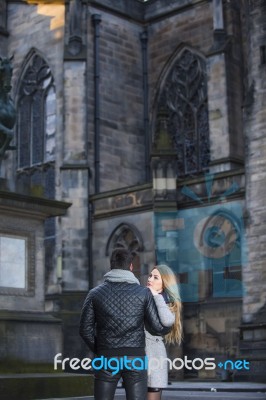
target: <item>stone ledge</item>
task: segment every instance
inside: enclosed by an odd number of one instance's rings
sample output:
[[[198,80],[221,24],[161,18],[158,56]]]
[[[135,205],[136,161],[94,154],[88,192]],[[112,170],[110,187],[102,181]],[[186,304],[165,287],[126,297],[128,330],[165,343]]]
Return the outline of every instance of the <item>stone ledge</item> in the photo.
[[[55,200],[46,199],[46,198],[30,196],[9,191],[4,190],[0,190],[0,209],[4,212],[11,212],[12,214],[19,213],[23,213],[24,217],[26,212],[31,215],[36,214],[43,217],[43,218],[47,217],[62,216],[66,214],[67,210],[72,204],[71,203]]]
[[[2,375],[0,377],[0,382],[1,400],[30,400],[44,398],[59,398],[73,396],[77,397],[80,396],[88,396],[93,394],[93,376],[70,374],[54,374],[26,374],[6,376]]]
[[[1,310],[0,313],[0,322],[1,320],[8,321],[20,321],[25,322],[23,321],[40,322],[61,323],[61,320],[51,315],[45,313],[37,312],[23,312],[9,311]]]

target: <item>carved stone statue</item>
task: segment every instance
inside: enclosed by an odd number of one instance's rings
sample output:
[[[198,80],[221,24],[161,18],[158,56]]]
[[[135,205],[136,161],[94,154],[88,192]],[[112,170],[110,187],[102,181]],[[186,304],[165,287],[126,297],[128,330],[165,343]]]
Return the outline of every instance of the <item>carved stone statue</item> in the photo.
[[[11,89],[12,67],[11,63],[13,56],[9,58],[4,58],[0,57],[0,169],[1,167],[1,163],[7,150],[13,150],[16,148],[14,146],[10,146],[10,143],[14,137],[13,128],[15,124],[16,120],[16,112],[13,101],[10,96],[9,93]]]

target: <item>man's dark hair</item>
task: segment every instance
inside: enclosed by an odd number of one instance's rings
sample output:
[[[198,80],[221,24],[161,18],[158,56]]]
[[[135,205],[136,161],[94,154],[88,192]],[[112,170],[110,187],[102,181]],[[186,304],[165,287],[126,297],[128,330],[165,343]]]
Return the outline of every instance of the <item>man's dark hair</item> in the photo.
[[[129,270],[133,259],[133,255],[132,254],[129,250],[122,248],[118,248],[114,249],[111,255],[110,261],[111,269],[120,269]]]

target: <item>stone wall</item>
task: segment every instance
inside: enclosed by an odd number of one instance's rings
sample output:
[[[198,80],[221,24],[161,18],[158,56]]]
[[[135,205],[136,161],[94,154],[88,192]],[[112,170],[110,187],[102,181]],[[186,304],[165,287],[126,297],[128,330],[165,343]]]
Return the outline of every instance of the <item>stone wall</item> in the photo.
[[[222,163],[226,160],[228,164],[223,167],[213,168],[213,172],[227,170],[235,167],[232,162],[239,164],[243,163],[242,104],[243,100],[242,83],[242,59],[240,19],[240,10],[236,5],[226,4],[224,8],[223,29],[217,32],[213,30],[214,22],[212,2],[191,5],[188,1],[183,6],[172,8],[167,16],[152,19],[148,27],[149,39],[149,63],[150,103],[150,119],[151,123],[150,136],[154,136],[154,125],[157,97],[169,70],[175,59],[185,46],[205,57],[207,70],[209,119],[211,160],[212,164]],[[158,11],[160,2],[156,2]],[[221,34],[222,39],[216,36]]]
[[[145,285],[149,271],[154,266],[155,260],[154,233],[154,225],[153,213],[151,210],[151,191],[149,187],[144,187],[137,190],[127,190],[126,194],[110,193],[105,195],[104,198],[100,196],[94,196],[93,201],[95,212],[95,216],[93,226],[93,286],[97,285],[103,281],[104,274],[110,270],[110,257],[112,248],[108,249],[108,243],[116,229],[123,224],[127,224],[138,231],[141,243],[141,249],[139,253],[141,269],[140,273],[141,283]]]
[[[245,67],[243,61],[243,48],[242,44],[243,38],[242,34],[241,13],[240,2],[227,2],[225,5],[224,15],[225,13],[225,27],[227,36],[229,40],[229,44],[227,54],[227,66],[226,73],[227,85],[226,85],[228,100],[228,112],[230,141],[230,156],[236,160],[243,163],[244,155],[244,140],[243,125],[242,110],[244,98],[243,87],[243,80]]]
[[[8,55],[16,54],[13,61],[13,92],[12,96],[16,101],[17,92],[23,69],[27,61],[27,57],[34,48],[46,61],[51,69],[55,80],[57,116],[56,123],[56,149],[57,161],[60,161],[62,155],[61,151],[63,115],[63,73],[63,52],[64,44],[62,39],[64,35],[65,13],[65,6],[58,4],[54,4],[51,6],[43,4],[36,5],[32,5],[13,3],[8,3],[8,27],[9,31],[8,44]],[[7,176],[10,181],[14,181],[14,172],[16,168],[16,152],[9,153],[9,162],[7,166]]]
[[[64,128],[63,132],[64,160],[64,164],[73,163],[78,163],[82,162],[87,164],[86,137],[86,131],[85,127],[86,121],[86,109],[83,104],[86,104],[86,82],[85,78],[86,70],[86,65],[85,61],[66,60],[64,64]]]
[[[214,18],[213,1],[181,0],[177,2],[151,1],[146,4],[131,0],[95,0],[83,5],[82,36],[85,52],[82,59],[66,58],[69,15],[63,4],[27,4],[20,2],[8,2],[8,37],[0,33],[0,48],[10,56],[15,53],[12,97],[16,100],[19,82],[30,53],[34,48],[46,60],[54,75],[56,94],[56,197],[73,203],[67,215],[57,219],[57,239],[54,269],[48,287],[51,303],[46,304],[52,312],[60,282],[69,298],[58,307],[70,312],[64,320],[64,332],[67,350],[73,346],[78,316],[78,309],[73,317],[70,298],[77,292],[79,301],[88,287],[88,263],[89,199],[94,208],[92,253],[93,285],[100,283],[109,268],[109,256],[106,252],[107,243],[115,229],[124,223],[133,226],[141,233],[143,243],[140,259],[142,267],[142,284],[146,280],[147,272],[155,263],[155,246],[153,216],[157,206],[162,210],[196,206],[192,201],[184,198],[180,186],[190,185],[200,197],[203,179],[195,176],[192,184],[187,180],[176,185],[171,174],[171,200],[162,198],[158,206],[151,186],[143,188],[145,181],[145,137],[142,53],[140,35],[146,28],[148,35],[149,137],[153,139],[156,102],[165,78],[181,49],[186,46],[206,59],[207,70],[209,119],[212,172],[224,173],[213,191],[218,197],[234,183],[239,184],[241,199],[245,197],[244,181],[246,177],[246,211],[245,216],[249,262],[243,269],[243,278],[246,292],[243,301],[243,322],[252,322],[265,304],[265,228],[265,161],[266,157],[265,132],[265,76],[266,72],[265,35],[265,6],[262,0],[234,2],[223,1],[223,26],[220,32],[214,32]],[[217,312],[211,309],[202,314],[209,326],[210,335],[214,335],[210,321],[214,323],[221,317],[220,335],[210,341],[212,349],[226,352],[226,344],[231,343],[235,352],[236,328],[240,320],[240,303],[235,303],[233,318],[227,320],[223,312],[228,308],[222,303]],[[95,137],[95,96],[94,45],[95,31],[92,17],[96,14],[100,15],[99,34],[99,115],[100,193],[95,195],[94,179],[95,175],[94,143]],[[191,335],[191,352],[201,346],[202,351],[207,350],[204,341],[207,336],[198,336],[197,326],[200,322],[199,316],[191,318],[188,311],[186,325]],[[13,188],[16,174],[16,152],[10,152],[5,163],[5,174]],[[243,166],[244,147],[247,168],[237,171],[238,166]],[[225,338],[226,328],[232,333]],[[235,175],[230,175],[232,168],[236,171]],[[244,102],[244,119],[241,113]]]
[[[65,34],[65,6],[58,4],[46,4],[32,5],[12,3],[8,5],[9,47],[10,54],[15,53],[13,77],[13,96],[16,100],[19,83],[25,66],[33,50],[40,54],[47,62],[52,71],[55,83],[56,105],[56,149],[55,154],[56,186],[55,191],[57,199],[64,199],[73,203],[73,207],[67,216],[56,221],[56,248],[48,283],[47,292],[52,293],[58,290],[58,282],[63,282],[64,290],[87,289],[87,219],[88,179],[85,124],[86,120],[85,96],[86,90],[85,86],[86,62],[66,60],[64,64]],[[7,176],[10,182],[15,181],[16,171],[16,152],[10,153],[6,165]],[[81,162],[81,169],[72,170],[73,163],[77,166]],[[67,165],[71,164],[70,171]]]
[[[229,358],[232,359],[237,358],[238,354],[239,334],[239,326],[241,322],[241,299],[227,299],[225,302],[221,301],[215,302],[215,301],[203,304],[186,304],[184,310],[186,317],[184,324],[184,330],[185,340],[183,352],[191,359],[198,357],[215,357],[216,364]],[[198,371],[199,378],[212,378],[221,379],[222,370],[218,369],[210,371],[202,370]],[[190,376],[190,371],[186,371],[187,377],[193,377],[193,372]]]
[[[61,170],[62,194],[62,198],[66,201],[70,201],[72,204],[67,216],[62,218],[58,222],[58,255],[62,256],[62,269],[60,278],[62,278],[62,286],[63,290],[87,290],[88,286],[88,225],[88,173],[87,169],[78,168],[74,169],[66,167]]]
[[[109,11],[113,6],[104,0],[101,5],[96,2],[87,8],[87,31],[86,42],[87,60],[63,59],[66,40],[64,36],[68,29],[65,25],[65,10],[63,5],[56,4],[31,6],[23,4],[9,4],[9,25],[10,29],[9,48],[11,54],[16,48],[16,57],[14,63],[14,96],[16,91],[26,56],[32,48],[36,48],[45,58],[51,67],[55,78],[57,106],[56,157],[56,196],[73,202],[73,207],[68,216],[57,222],[58,238],[56,249],[56,257],[63,257],[63,285],[66,290],[86,289],[87,258],[86,253],[87,228],[88,168],[90,169],[90,193],[94,193],[94,114],[95,110],[94,97],[94,29],[92,16],[96,14],[101,16],[99,45],[100,109],[100,192],[136,185],[145,181],[145,146],[143,112],[143,77],[140,35],[143,30],[141,21],[148,20],[148,64],[150,121],[152,117],[158,89],[162,83],[162,76],[183,44],[206,56],[213,43],[212,31],[213,17],[210,2],[196,2],[192,5],[188,0],[181,4],[169,7],[162,12],[162,6],[158,3],[139,6],[138,12],[129,18],[132,3],[128,2],[125,9]],[[7,174],[13,178],[15,167],[15,154],[10,154]],[[219,141],[221,132],[214,129],[210,132],[212,141]],[[214,81],[219,80],[220,74],[213,76]],[[73,262],[78,270],[73,273]],[[209,86],[215,96],[215,89]],[[61,239],[65,245],[62,250]],[[219,152],[213,158],[220,156]]]
[[[99,96],[100,122],[100,191],[105,191],[133,185],[144,181],[144,149],[142,68],[141,45],[139,34],[142,30],[140,26],[118,15],[108,14],[100,10],[89,8],[90,15],[99,14],[101,18],[100,28],[99,59],[100,92]],[[89,127],[89,160],[92,171],[94,170],[94,103],[94,84],[93,57],[88,62],[88,83]],[[88,50],[91,55],[94,37],[94,33],[92,21],[88,19]],[[91,192],[95,192],[93,186]]]
[[[212,13],[208,3],[202,3],[193,7],[189,7],[179,10],[162,19],[153,21],[148,28],[149,40],[148,44],[149,48],[149,76],[150,98],[150,113],[152,114],[157,92],[159,88],[158,85],[162,83],[163,74],[168,68],[168,66],[178,53],[178,51],[184,44],[200,52],[205,56],[212,45]]]
[[[246,146],[246,205],[249,217],[247,229],[248,251],[249,261],[247,266],[244,271],[244,278],[246,286],[246,294],[243,300],[243,316],[244,322],[252,322],[258,312],[266,302],[265,284],[266,280],[265,258],[266,238],[265,226],[266,216],[265,207],[266,185],[266,116],[265,112],[266,70],[266,64],[262,63],[260,47],[264,45],[266,36],[264,32],[265,26],[266,7],[264,2],[250,2],[249,13],[246,20],[248,35],[246,54],[248,54],[248,69],[246,99],[244,111]]]
[[[44,232],[44,221],[46,217],[66,214],[65,213],[70,204],[37,198],[1,191],[0,196],[0,226],[1,240],[6,239],[5,244],[6,250],[5,254],[1,254],[1,276],[0,299],[1,306],[0,315],[0,334],[1,338],[0,355],[1,361],[10,362],[24,362],[51,363],[53,355],[62,350],[62,340],[61,321],[46,313],[45,312],[45,293]],[[18,248],[18,241],[23,242]]]

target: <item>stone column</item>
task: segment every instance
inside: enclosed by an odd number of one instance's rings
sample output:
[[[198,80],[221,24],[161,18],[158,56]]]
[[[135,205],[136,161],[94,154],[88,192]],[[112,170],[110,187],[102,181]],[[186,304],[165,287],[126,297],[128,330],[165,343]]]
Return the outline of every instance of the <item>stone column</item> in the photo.
[[[64,135],[64,164],[82,163],[86,163],[86,152],[85,129],[85,91],[86,83],[85,81],[86,65],[85,61],[80,61],[66,60],[64,64],[64,114],[65,118]]]
[[[265,289],[266,281],[266,263],[265,259],[266,251],[266,210],[265,206],[266,188],[266,64],[262,63],[260,52],[261,46],[264,46],[266,39],[266,6],[265,2],[257,1],[253,1],[250,8],[247,22],[250,26],[249,37],[249,47],[247,51],[248,57],[248,78],[249,86],[247,89],[245,106],[244,111],[246,146],[246,205],[249,217],[247,231],[248,252],[249,264],[244,270],[244,274],[246,294],[244,298],[243,307],[243,318],[245,322],[251,322],[255,317],[258,312],[266,303],[266,293]]]
[[[176,209],[176,181],[177,159],[177,155],[171,138],[167,128],[167,113],[161,110],[158,116],[158,127],[155,133],[155,138],[152,146],[151,163],[153,182],[153,190],[155,202],[161,201],[173,203],[170,207],[174,206]]]
[[[265,206],[266,190],[266,66],[263,51],[266,41],[266,2],[253,0],[249,2],[244,21],[246,30],[246,46],[245,50],[247,66],[246,87],[246,99],[244,109],[244,118],[246,149],[246,177],[247,241],[247,250],[248,262],[243,267],[244,294],[243,299],[243,321],[240,334],[240,353],[242,357],[247,358],[250,362],[250,371],[246,371],[245,379],[266,382],[265,372],[266,366],[266,273],[266,210]]]
[[[88,213],[88,172],[87,159],[86,88],[87,84],[86,79],[86,48],[84,44],[85,38],[85,34],[83,28],[86,12],[80,0],[71,0],[66,18],[66,31],[67,43],[65,47],[64,62],[64,114],[63,155],[63,163],[61,171],[62,197],[73,204],[67,216],[61,220],[62,244],[62,273],[62,287],[63,291],[74,291],[87,290],[88,286],[88,221],[87,217]]]
[[[212,4],[213,10],[213,45],[209,52],[207,61],[208,75],[208,100],[211,156],[210,171],[215,173],[216,172],[228,171],[243,165],[243,143],[241,113],[241,75],[240,60],[241,54],[239,48],[240,32],[234,33],[235,37],[228,35],[231,28],[229,22],[225,28],[224,19],[223,0],[213,0]],[[227,14],[230,15],[230,19],[236,18],[239,13],[237,10],[231,9],[227,6]]]

